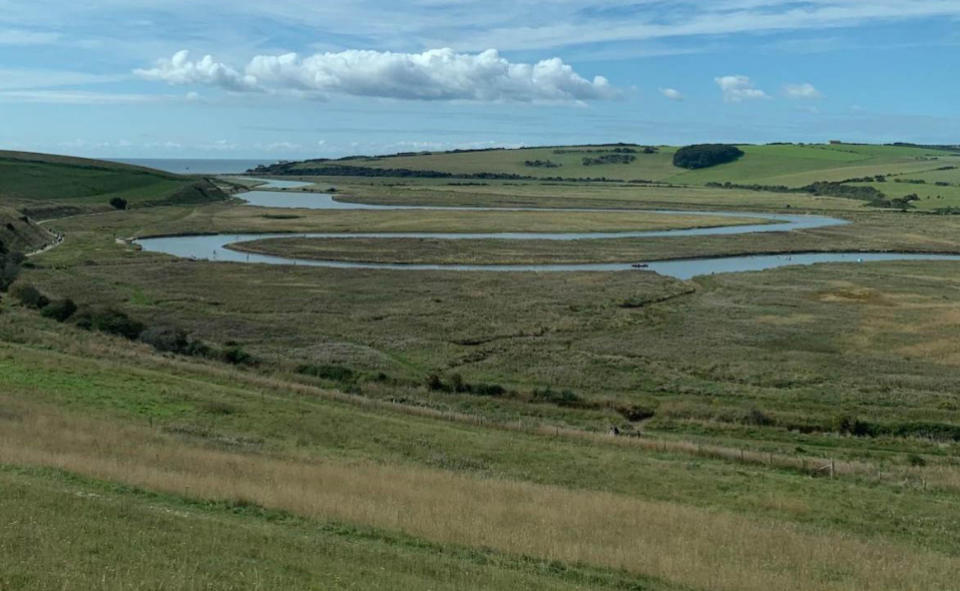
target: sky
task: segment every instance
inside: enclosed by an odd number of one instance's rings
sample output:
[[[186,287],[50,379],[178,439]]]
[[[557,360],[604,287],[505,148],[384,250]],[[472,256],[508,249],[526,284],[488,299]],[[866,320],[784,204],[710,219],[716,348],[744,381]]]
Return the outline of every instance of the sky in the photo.
[[[322,0],[98,0],[92,1],[0,0],[0,148],[116,158],[244,158],[274,160],[461,148],[613,142],[675,145],[702,142],[826,141],[960,143],[960,0],[711,0],[707,1],[359,0],[330,2]]]

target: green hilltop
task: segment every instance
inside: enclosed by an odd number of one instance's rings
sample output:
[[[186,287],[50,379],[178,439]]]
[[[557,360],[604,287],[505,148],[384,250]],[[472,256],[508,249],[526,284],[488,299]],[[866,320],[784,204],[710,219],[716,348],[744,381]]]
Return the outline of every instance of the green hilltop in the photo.
[[[143,167],[91,159],[23,152],[0,151],[0,199],[7,204],[15,204],[23,210],[38,211],[38,205],[47,211],[57,206],[86,210],[94,207],[109,208],[111,199],[122,199],[131,207],[158,205],[199,203],[226,199],[226,195],[209,180],[199,177],[183,176]]]
[[[665,183],[694,186],[715,183],[755,184],[796,188],[823,181],[834,182],[869,176],[932,172],[940,167],[960,165],[960,152],[951,148],[903,145],[829,144],[792,144],[738,145],[744,156],[728,163],[692,170],[675,166],[673,158],[679,147],[630,144],[608,144],[602,145],[405,153],[387,156],[352,156],[335,160],[321,159],[282,163],[255,170],[264,174],[339,176],[363,175],[376,176],[402,176],[540,179],[603,179],[615,181]]]

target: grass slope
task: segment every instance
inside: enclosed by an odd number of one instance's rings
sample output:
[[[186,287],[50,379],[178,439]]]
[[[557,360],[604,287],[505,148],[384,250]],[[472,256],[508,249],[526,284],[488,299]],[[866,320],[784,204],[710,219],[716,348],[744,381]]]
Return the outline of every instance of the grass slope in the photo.
[[[612,150],[620,146],[503,149],[469,152],[449,152],[348,159],[337,161],[306,161],[289,167],[288,173],[334,164],[384,169],[402,169],[445,172],[459,175],[483,173],[503,173],[541,178],[557,176],[567,178],[602,177],[624,180],[644,180],[696,186],[712,182],[728,182],[744,184],[783,185],[798,187],[822,180],[836,181],[875,174],[891,174],[929,170],[947,164],[960,162],[960,155],[954,152],[917,147],[846,144],[808,144],[804,145],[743,145],[744,156],[733,163],[692,171],[673,166],[672,157],[676,148],[664,146],[658,148],[656,153],[648,154],[637,148],[634,161],[624,164],[585,165],[583,159],[596,155],[597,150]],[[549,168],[526,166],[525,161],[551,161],[559,167]]]
[[[364,400],[215,366],[158,356],[118,340],[80,332],[64,341],[62,329],[31,314],[9,309],[1,318],[4,339],[28,341],[1,347],[0,458],[6,532],[0,551],[17,570],[3,570],[15,589],[62,584],[67,573],[81,582],[98,573],[114,585],[191,577],[221,553],[211,549],[230,536],[225,565],[212,570],[239,584],[223,567],[323,588],[325,569],[339,572],[347,585],[376,565],[413,587],[432,577],[451,585],[465,571],[498,589],[526,580],[538,586],[724,589],[900,589],[945,587],[957,567],[956,468],[893,472],[879,464],[832,479],[818,479],[762,461],[754,463],[636,445],[613,438],[506,428],[397,405],[372,405]],[[58,554],[72,569],[51,570],[46,559]],[[385,542],[392,545],[393,559],[377,561]],[[314,544],[326,549],[310,558],[300,549]],[[356,545],[353,566],[337,558]],[[455,572],[436,568],[436,551]],[[129,543],[117,544],[116,531],[130,533]],[[22,541],[30,541],[34,559],[24,555]]]
[[[53,242],[55,237],[49,232],[25,216],[10,208],[0,207],[0,250],[12,251],[27,253],[38,250]]]
[[[102,161],[31,153],[0,151],[0,197],[11,202],[54,203],[89,206],[93,205],[106,206],[112,198],[124,198],[132,207],[160,203],[190,203],[225,199],[223,193],[208,181],[171,174],[146,168]]]

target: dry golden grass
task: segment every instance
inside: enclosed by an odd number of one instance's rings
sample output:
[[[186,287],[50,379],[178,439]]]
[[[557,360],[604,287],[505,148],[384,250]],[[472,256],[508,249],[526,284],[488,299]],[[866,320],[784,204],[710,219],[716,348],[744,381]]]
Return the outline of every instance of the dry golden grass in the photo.
[[[249,455],[195,446],[146,428],[71,417],[22,403],[3,402],[8,409],[0,435],[0,462],[19,465],[49,466],[160,491],[209,499],[241,499],[311,517],[340,520],[404,532],[439,542],[484,547],[550,559],[619,568],[701,588],[738,590],[953,589],[960,559],[881,539],[862,539],[831,531],[808,531],[789,525],[669,503],[642,501],[618,495],[467,476],[429,469],[301,458]]]

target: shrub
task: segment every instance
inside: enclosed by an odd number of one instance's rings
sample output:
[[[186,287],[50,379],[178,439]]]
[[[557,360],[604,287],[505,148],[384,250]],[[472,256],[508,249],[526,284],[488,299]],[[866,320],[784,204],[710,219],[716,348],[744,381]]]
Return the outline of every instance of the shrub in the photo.
[[[430,374],[426,381],[427,388],[433,391],[447,391],[450,389],[444,384],[439,375],[435,374]]]
[[[18,276],[25,258],[24,254],[17,252],[5,252],[0,258],[0,292],[6,291],[11,286]]]
[[[616,407],[616,411],[629,421],[636,422],[651,418],[655,415],[655,411],[648,407],[637,405],[625,405]]]
[[[119,197],[114,197],[110,199],[109,203],[114,209],[121,210],[126,210],[128,202],[124,199]]]
[[[352,381],[354,378],[354,373],[350,368],[334,365],[317,365],[305,364],[300,366],[295,370],[301,374],[341,382]]]
[[[871,435],[872,431],[871,427],[868,423],[848,414],[841,414],[834,418],[833,425],[834,430],[843,434],[848,434],[860,437]]]
[[[561,406],[575,406],[582,403],[582,398],[576,394],[569,390],[555,391],[548,387],[542,390],[538,389],[533,390],[532,395],[534,401],[552,403]]]
[[[613,154],[606,154],[595,157],[586,157],[582,158],[582,162],[583,166],[587,166],[609,164],[628,164],[636,160],[636,157],[631,154],[624,154],[617,153]]]
[[[756,407],[749,410],[744,418],[744,422],[747,424],[759,426],[769,426],[775,423],[774,419]]]
[[[163,326],[157,326],[145,330],[140,336],[140,340],[160,351],[178,353],[187,353],[190,349],[190,342],[185,331],[173,327]]]
[[[221,358],[228,363],[235,365],[246,365],[251,366],[256,364],[255,358],[236,344],[226,346],[221,353]]]
[[[214,415],[231,415],[237,413],[238,411],[237,407],[225,402],[219,401],[209,401],[202,404],[199,408],[204,412]]]
[[[93,330],[125,337],[133,341],[144,331],[145,327],[141,322],[129,318],[125,313],[109,308],[102,309],[94,308],[81,310],[75,317],[75,322],[78,327],[88,330]]]
[[[743,156],[744,152],[735,146],[723,144],[699,144],[682,147],[676,151],[673,158],[673,164],[679,167],[691,169],[705,168],[733,161]]]
[[[428,389],[435,391],[466,393],[482,396],[500,396],[508,392],[504,387],[498,384],[489,384],[485,383],[471,384],[465,382],[460,374],[453,374],[450,378],[450,383],[444,383],[438,374],[431,374],[427,379],[427,384]]]
[[[481,396],[501,396],[506,393],[506,389],[502,386],[498,384],[479,383],[474,385],[468,386],[468,392]]]
[[[59,322],[64,322],[70,318],[77,310],[76,304],[69,298],[53,301],[43,308],[42,313],[43,317],[51,318]]]
[[[41,309],[47,306],[51,301],[35,287],[29,284],[17,284],[12,291],[12,295],[20,301],[25,307],[36,309]]]

